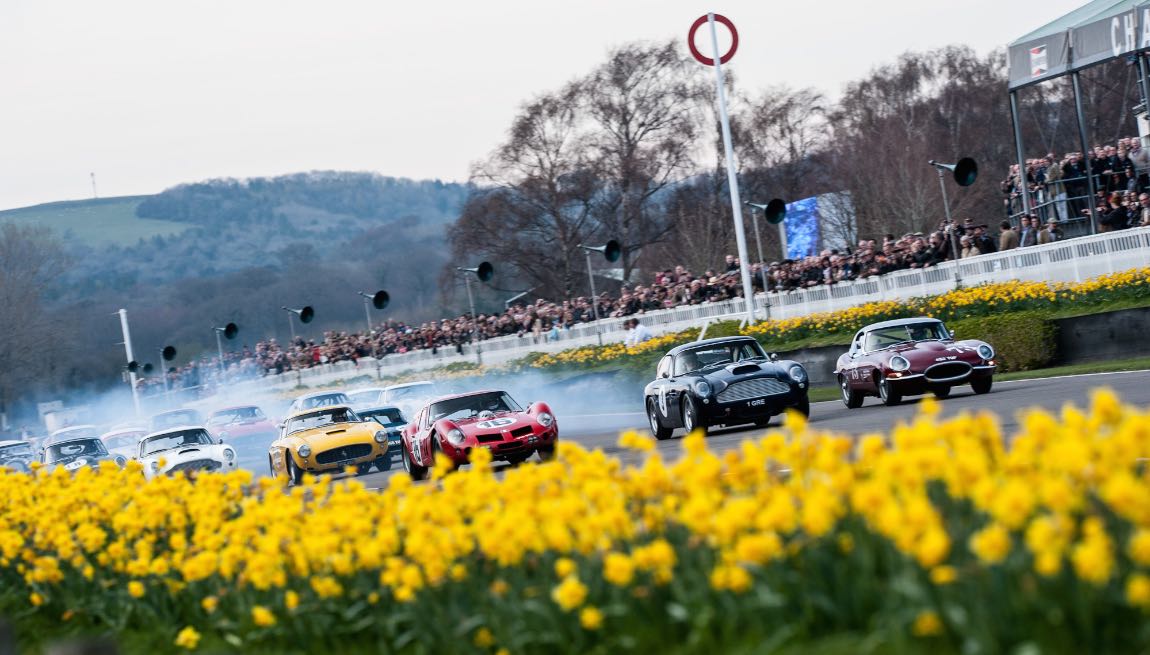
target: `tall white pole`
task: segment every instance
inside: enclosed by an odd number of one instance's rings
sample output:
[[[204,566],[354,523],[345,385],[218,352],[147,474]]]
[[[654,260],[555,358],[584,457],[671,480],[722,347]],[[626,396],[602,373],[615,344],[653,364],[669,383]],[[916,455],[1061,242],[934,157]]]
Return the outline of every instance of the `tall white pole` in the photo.
[[[118,312],[120,319],[125,349],[126,359],[130,364],[134,359],[126,310],[121,308]],[[135,414],[138,419],[141,415],[141,410],[139,396],[137,386],[137,375],[133,372],[129,372],[129,380],[131,388]]]
[[[750,260],[748,256],[741,210],[742,205],[739,194],[724,86],[724,78],[721,67],[721,54],[719,49],[715,24],[715,16],[713,12],[708,12],[708,20],[713,46],[712,55],[714,64],[722,134],[724,144],[733,218],[735,225],[737,246],[740,264],[740,269],[748,324],[755,323],[753,292],[750,271]]]
[[[364,336],[370,337],[372,329],[371,316],[370,310],[369,303],[370,298],[365,294],[361,293],[363,299],[365,314],[367,325],[367,331]]]

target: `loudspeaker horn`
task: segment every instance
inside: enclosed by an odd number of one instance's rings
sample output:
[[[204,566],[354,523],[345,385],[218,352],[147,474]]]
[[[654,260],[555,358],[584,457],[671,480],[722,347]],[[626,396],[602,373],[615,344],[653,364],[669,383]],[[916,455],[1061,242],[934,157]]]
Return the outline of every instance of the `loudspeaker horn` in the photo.
[[[229,340],[233,339],[237,336],[239,328],[234,322],[230,322],[223,329],[222,333],[225,338]]]
[[[491,280],[494,274],[494,266],[488,262],[484,261],[477,267],[473,268],[457,267],[459,271],[475,273],[478,279],[483,282],[486,282]]]
[[[315,313],[313,306],[307,306],[298,309],[294,308],[289,308],[284,305],[281,309],[298,315],[301,322],[305,324],[309,323],[314,319]]]
[[[607,262],[615,262],[619,260],[622,253],[621,245],[618,241],[611,239],[604,245],[595,247],[580,245],[584,250],[602,253]]]
[[[387,291],[383,290],[380,290],[371,296],[372,304],[376,309],[381,310],[387,307],[390,301],[390,297]]]
[[[168,345],[164,347],[161,351],[161,356],[164,361],[171,361],[175,359],[177,355],[177,349],[173,346]]]
[[[977,178],[978,169],[976,161],[972,158],[968,157],[963,157],[955,164],[947,164],[930,160],[929,164],[937,168],[951,171],[955,181],[959,186],[969,186],[973,184]]]
[[[140,364],[135,360],[128,362],[126,370],[131,373],[137,373],[140,369]]]

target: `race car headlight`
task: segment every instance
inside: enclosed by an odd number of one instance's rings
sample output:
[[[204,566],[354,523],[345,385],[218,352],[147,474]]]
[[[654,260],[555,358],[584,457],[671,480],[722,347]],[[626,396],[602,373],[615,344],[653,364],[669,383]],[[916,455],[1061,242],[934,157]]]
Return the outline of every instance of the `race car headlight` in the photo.
[[[807,374],[805,370],[802,366],[796,364],[796,365],[791,366],[788,372],[792,380],[797,383],[803,383],[807,381]]]
[[[223,455],[226,461],[230,462],[235,460],[235,451],[230,448],[225,448],[223,451]]]
[[[995,352],[991,346],[987,344],[982,344],[978,346],[977,351],[978,355],[984,360],[989,360],[994,358]]]
[[[298,449],[298,453],[300,456],[305,458],[310,456],[311,452],[310,446],[306,444],[302,444]]]
[[[705,380],[700,380],[695,383],[694,389],[697,395],[701,397],[708,397],[712,391],[711,385]]]
[[[464,445],[465,437],[462,431],[456,428],[451,430],[446,433],[447,440],[454,445],[459,446]]]
[[[377,431],[374,435],[374,439],[376,442],[381,444],[387,442],[387,433],[384,431]]]
[[[554,423],[554,419],[553,415],[547,412],[542,412],[537,415],[536,419],[543,427],[548,428]]]
[[[896,355],[890,359],[889,364],[890,369],[897,372],[902,372],[908,370],[910,367],[910,362],[905,358],[900,355]]]

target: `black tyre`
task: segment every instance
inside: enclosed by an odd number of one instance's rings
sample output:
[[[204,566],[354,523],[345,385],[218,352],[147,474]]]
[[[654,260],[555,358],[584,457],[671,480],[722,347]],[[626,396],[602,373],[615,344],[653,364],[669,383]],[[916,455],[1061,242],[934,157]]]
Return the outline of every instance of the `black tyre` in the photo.
[[[885,377],[880,377],[878,385],[879,396],[883,403],[888,406],[893,406],[899,404],[902,399],[901,394],[894,390],[892,386]]]
[[[507,461],[510,466],[514,467],[519,465],[526,461],[529,455],[525,456],[521,455],[517,456],[508,457]]]
[[[707,435],[708,427],[705,421],[699,414],[694,401],[689,395],[684,395],[682,410],[683,425],[687,435],[697,430],[701,431],[704,437]]]
[[[650,425],[653,435],[659,440],[665,440],[671,437],[674,429],[663,426],[658,416],[658,410],[654,399],[647,399],[647,412]]]
[[[288,478],[292,485],[299,485],[303,483],[304,472],[300,467],[296,465],[292,456],[287,452],[285,452],[284,456],[286,460]]]
[[[864,395],[858,390],[851,389],[849,382],[845,376],[839,376],[839,382],[841,394],[841,398],[845,406],[849,409],[855,409],[861,407],[864,401]]]
[[[944,387],[939,387],[932,389],[932,392],[935,397],[939,399],[944,399],[948,398],[951,392],[951,387],[948,386]]]
[[[804,395],[800,402],[793,407],[806,418],[809,418],[810,414],[810,406],[809,397]]]
[[[429,470],[425,467],[415,465],[412,461],[406,446],[401,446],[401,457],[405,471],[408,473],[413,480],[418,481],[427,479]]]
[[[553,443],[552,445],[541,447],[536,450],[541,461],[546,462],[554,460],[556,455],[556,447]]]
[[[985,377],[975,378],[971,381],[971,386],[975,394],[984,394],[989,393],[992,387],[993,379],[989,376]]]
[[[371,461],[366,463],[362,463],[357,465],[357,475],[361,476],[370,473],[373,464]]]
[[[378,472],[390,471],[392,464],[392,459],[389,455],[385,455],[374,460],[374,464]]]
[[[434,433],[431,438],[432,458],[434,464],[438,459],[437,455],[442,454],[446,457],[437,437]],[[459,464],[452,460],[450,470],[453,471],[458,470]]]
[[[277,478],[277,473],[273,465],[273,461],[271,456],[269,454],[268,461],[269,471],[270,475],[273,479]]]

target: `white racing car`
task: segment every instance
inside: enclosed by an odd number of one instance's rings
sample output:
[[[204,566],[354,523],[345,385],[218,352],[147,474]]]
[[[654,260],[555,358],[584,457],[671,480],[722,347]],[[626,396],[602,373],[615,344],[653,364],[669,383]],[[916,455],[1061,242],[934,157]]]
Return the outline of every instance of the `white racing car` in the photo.
[[[236,451],[229,446],[218,443],[203,426],[182,426],[149,434],[139,442],[137,458],[143,466],[145,477],[151,479],[161,475],[207,471],[231,472],[236,469]]]

